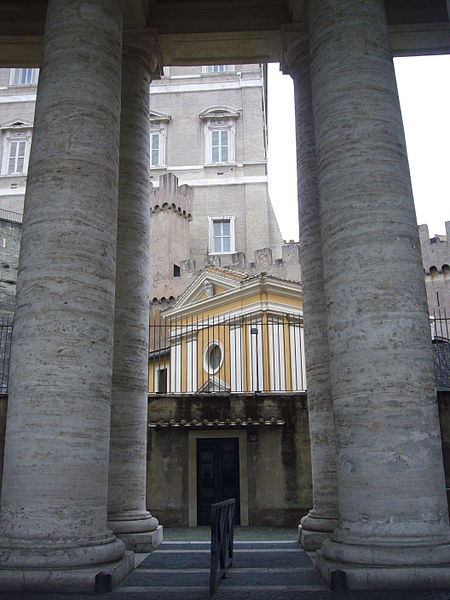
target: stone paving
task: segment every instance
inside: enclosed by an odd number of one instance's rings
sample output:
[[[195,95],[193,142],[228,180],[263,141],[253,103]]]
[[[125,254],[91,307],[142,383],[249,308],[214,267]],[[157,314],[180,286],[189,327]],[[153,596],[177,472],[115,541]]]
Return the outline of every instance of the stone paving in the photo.
[[[301,548],[296,541],[292,541],[293,530],[278,531],[280,537],[289,533],[291,540],[280,540],[266,539],[275,536],[275,530],[263,529],[237,528],[237,537],[248,537],[249,541],[235,541],[233,566],[224,579],[219,582],[214,598],[221,600],[450,600],[450,591],[389,591],[333,592],[326,587],[308,555]],[[203,538],[209,528],[199,528],[190,531],[172,530],[165,536],[173,539],[166,541],[152,554],[138,557],[143,561],[114,591],[100,596],[105,600],[206,600],[209,596],[209,542],[185,539],[191,537]],[[94,596],[83,594],[49,594],[21,593],[17,594],[0,594],[0,600],[85,600]],[[256,541],[251,538],[261,538],[264,534],[265,540]],[[184,538],[178,541],[173,538]]]

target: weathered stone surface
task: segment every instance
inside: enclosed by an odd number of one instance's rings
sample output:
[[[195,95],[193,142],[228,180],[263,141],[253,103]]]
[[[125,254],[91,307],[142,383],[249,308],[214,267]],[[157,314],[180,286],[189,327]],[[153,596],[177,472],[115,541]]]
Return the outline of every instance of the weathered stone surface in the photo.
[[[299,529],[300,540],[305,550],[317,550],[323,541],[338,525],[336,464],[333,407],[332,407],[327,330],[327,318],[325,302],[319,196],[311,91],[309,45],[306,32],[298,31],[286,37],[285,57],[289,71],[294,81],[296,116],[300,250],[302,261],[302,290],[305,336],[305,353],[308,383],[308,401],[314,507],[302,520]]]
[[[346,571],[349,587],[417,587],[447,585],[450,573],[450,538],[441,446],[424,283],[402,122],[383,3],[378,0],[351,1],[313,0],[310,5],[311,71],[321,213],[321,221],[332,391],[335,419],[340,526],[322,546],[319,564],[326,579],[336,567]]]
[[[146,509],[146,470],[148,361],[149,285],[150,183],[150,159],[149,154],[150,134],[149,101],[150,74],[155,65],[151,53],[153,39],[150,35],[148,53],[126,42],[123,53],[118,217],[113,373],[112,392],[110,457],[108,486],[108,524],[115,533],[124,540],[127,548],[142,552],[152,550],[157,540],[162,541],[162,527],[157,537],[154,533],[159,522]]]
[[[176,423],[198,421],[198,427],[172,426],[154,427],[149,428],[148,459],[148,495],[153,512],[168,526],[188,526],[189,479],[193,474],[189,456],[189,431],[201,431],[210,430],[211,436],[236,435],[243,431],[243,427],[205,427],[200,424],[204,419],[221,421],[251,418],[256,423],[262,417],[269,419],[273,416],[283,421],[285,425],[272,427],[259,425],[245,427],[248,476],[248,517],[250,525],[261,525],[290,526],[295,529],[298,519],[311,505],[311,483],[308,420],[305,394],[287,395],[265,394],[257,397],[246,394],[224,394],[216,393],[183,397],[159,394],[149,397],[149,420],[152,425],[160,422],[169,423],[173,418]]]
[[[122,10],[120,0],[75,0],[69,4],[53,1],[49,2],[30,164],[19,269],[4,463],[0,539],[0,589],[63,589],[75,579],[80,589],[94,590],[96,572],[112,567],[127,571],[124,545],[106,527],[107,489],[114,302],[120,96]]]

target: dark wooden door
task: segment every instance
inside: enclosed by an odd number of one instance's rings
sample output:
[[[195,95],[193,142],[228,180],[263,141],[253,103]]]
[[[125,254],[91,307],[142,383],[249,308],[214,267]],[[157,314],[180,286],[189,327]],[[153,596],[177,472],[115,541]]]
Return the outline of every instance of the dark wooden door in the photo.
[[[211,439],[197,439],[197,525],[210,525],[211,504],[231,498],[236,498],[235,524],[240,524],[239,473],[239,438],[211,438]]]

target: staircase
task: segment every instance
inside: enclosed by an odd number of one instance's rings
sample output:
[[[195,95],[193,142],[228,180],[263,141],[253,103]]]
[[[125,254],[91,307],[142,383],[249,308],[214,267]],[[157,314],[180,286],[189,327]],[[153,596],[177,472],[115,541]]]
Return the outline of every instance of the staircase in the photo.
[[[233,566],[219,583],[214,597],[218,600],[233,599],[259,600],[281,598],[299,598],[302,592],[327,592],[328,590],[311,561],[297,542],[234,542]],[[210,546],[209,542],[165,542],[162,546],[144,560],[139,566],[110,596],[111,600],[131,599],[136,600],[180,600],[207,599],[209,595],[209,578]]]

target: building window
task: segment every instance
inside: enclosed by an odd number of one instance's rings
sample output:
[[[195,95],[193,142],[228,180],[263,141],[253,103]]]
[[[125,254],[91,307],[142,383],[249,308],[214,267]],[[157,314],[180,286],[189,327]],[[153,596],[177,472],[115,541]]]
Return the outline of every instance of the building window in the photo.
[[[161,168],[165,166],[166,162],[166,142],[169,123],[171,119],[170,115],[158,111],[150,110],[150,167],[154,167]]]
[[[234,65],[207,65],[202,68],[203,73],[220,73],[234,71]]]
[[[27,171],[31,144],[32,124],[18,120],[13,121],[0,126],[0,134],[3,138],[1,142],[2,150],[1,175],[25,175]]]
[[[11,140],[9,147],[8,170],[8,174],[24,174],[26,144],[26,140]]]
[[[204,354],[204,358],[203,362],[204,370],[209,374],[214,374],[218,372],[223,362],[224,355],[221,347],[218,341],[211,341],[205,349]]]
[[[161,149],[160,139],[161,137],[159,132],[152,132],[150,136],[150,166],[159,166],[161,163],[161,156],[160,147]]]
[[[235,143],[236,121],[239,117],[239,112],[229,107],[213,106],[201,112],[199,116],[204,124],[205,148],[205,165],[212,165],[235,162]]]
[[[157,393],[167,393],[167,368],[162,368],[157,370]]]
[[[211,129],[211,143],[212,159],[212,163],[221,163],[229,161],[229,133],[230,133],[228,129]]]
[[[33,68],[17,68],[15,69],[11,69],[10,76],[10,85],[33,85],[37,84],[39,72],[39,69]]]
[[[226,216],[228,217],[209,217],[209,249],[211,254],[225,254],[234,253],[235,249],[234,230],[234,217]]]

